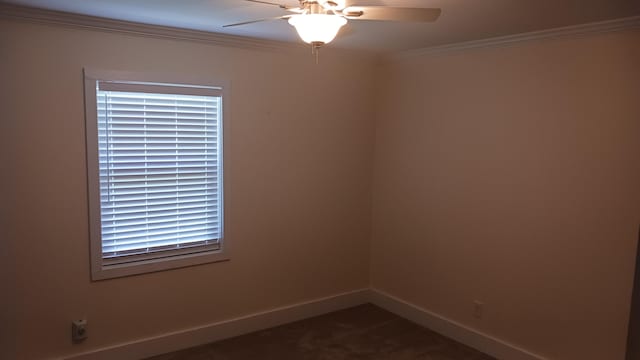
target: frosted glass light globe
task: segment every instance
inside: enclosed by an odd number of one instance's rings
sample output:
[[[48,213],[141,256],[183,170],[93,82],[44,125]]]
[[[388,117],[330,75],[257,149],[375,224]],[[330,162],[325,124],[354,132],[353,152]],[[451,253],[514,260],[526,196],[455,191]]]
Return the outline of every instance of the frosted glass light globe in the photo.
[[[332,41],[336,36],[340,28],[346,24],[347,20],[341,16],[324,14],[304,14],[300,15],[293,15],[288,21],[291,25],[295,27],[301,39],[307,43],[321,43],[326,44]]]

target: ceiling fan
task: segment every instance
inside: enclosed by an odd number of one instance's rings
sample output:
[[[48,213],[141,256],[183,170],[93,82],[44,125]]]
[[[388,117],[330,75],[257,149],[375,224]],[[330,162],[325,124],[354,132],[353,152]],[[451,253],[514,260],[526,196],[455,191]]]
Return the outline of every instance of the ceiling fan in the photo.
[[[295,27],[301,39],[305,42],[312,45],[312,49],[317,55],[317,49],[333,40],[341,28],[350,20],[398,21],[411,22],[433,22],[441,15],[441,9],[435,8],[412,8],[381,6],[371,6],[347,5],[345,0],[299,0],[299,7],[294,7],[262,0],[244,0],[250,2],[276,6],[292,14],[288,14],[272,18],[254,20],[225,25],[222,27],[230,27],[250,24],[265,21],[280,19],[288,20],[289,24]]]

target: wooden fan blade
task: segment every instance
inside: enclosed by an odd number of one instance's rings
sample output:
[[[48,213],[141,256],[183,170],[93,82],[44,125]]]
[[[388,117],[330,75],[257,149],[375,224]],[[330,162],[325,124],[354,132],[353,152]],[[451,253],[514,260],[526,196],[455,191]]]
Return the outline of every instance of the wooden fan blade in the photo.
[[[256,0],[245,0],[245,1],[262,4],[277,6],[282,9],[293,12],[299,13],[303,11],[304,10],[296,7],[292,7],[282,4],[275,3],[266,1]]]
[[[290,15],[286,15],[284,16],[269,18],[248,21],[224,25],[222,27],[224,28],[238,26],[244,25],[261,22],[274,20],[283,19],[287,19],[292,16]]]
[[[367,20],[392,21],[421,22],[432,22],[438,19],[441,13],[441,9],[435,8],[405,8],[397,7],[375,6],[350,6],[341,11],[343,15],[350,19]]]

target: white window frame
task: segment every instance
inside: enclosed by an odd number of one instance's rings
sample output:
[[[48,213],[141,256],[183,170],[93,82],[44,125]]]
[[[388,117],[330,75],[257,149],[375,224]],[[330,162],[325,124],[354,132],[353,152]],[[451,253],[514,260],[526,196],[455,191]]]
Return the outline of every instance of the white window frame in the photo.
[[[146,273],[221,261],[230,260],[230,250],[226,225],[228,216],[228,201],[225,201],[225,194],[229,193],[229,181],[227,181],[229,170],[229,135],[229,125],[230,83],[226,81],[216,81],[182,75],[158,74],[101,70],[84,68],[85,118],[89,219],[90,254],[91,262],[91,277],[93,281]],[[220,248],[216,250],[189,254],[180,254],[179,250],[174,255],[157,259],[143,260],[121,264],[105,264],[102,255],[100,189],[98,137],[97,93],[96,87],[98,81],[105,82],[126,82],[209,87],[220,89],[222,93],[222,131],[221,136],[222,146],[221,177],[221,199],[222,203]]]

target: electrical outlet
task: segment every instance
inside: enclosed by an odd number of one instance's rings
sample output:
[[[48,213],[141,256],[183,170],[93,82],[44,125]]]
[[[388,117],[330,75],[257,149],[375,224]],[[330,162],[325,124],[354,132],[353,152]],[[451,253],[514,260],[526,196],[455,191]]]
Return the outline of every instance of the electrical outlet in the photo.
[[[76,343],[79,342],[83,341],[88,337],[87,328],[87,320],[85,319],[79,319],[81,320],[76,320],[72,321],[72,328],[71,326],[72,332],[72,341]]]
[[[475,318],[481,319],[483,317],[483,313],[484,309],[483,310],[484,305],[485,304],[477,300],[475,300],[474,303],[474,310],[473,314]]]

